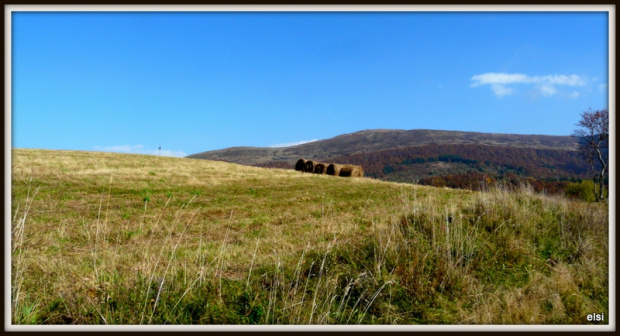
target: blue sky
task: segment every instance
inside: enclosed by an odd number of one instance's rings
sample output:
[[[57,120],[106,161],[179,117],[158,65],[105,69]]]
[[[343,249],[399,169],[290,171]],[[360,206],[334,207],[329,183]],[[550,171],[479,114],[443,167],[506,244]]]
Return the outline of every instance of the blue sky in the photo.
[[[108,151],[155,154],[162,145],[162,155],[181,156],[235,146],[276,146],[326,138],[366,129],[429,129],[524,134],[570,135],[583,110],[608,108],[608,14],[604,12],[175,12],[12,12],[12,147]]]

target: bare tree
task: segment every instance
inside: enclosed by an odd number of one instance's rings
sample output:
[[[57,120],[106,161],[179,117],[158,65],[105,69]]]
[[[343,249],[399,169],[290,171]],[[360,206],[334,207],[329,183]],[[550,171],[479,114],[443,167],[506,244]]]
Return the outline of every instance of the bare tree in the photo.
[[[608,158],[609,134],[609,118],[608,109],[594,111],[590,108],[588,111],[584,111],[581,115],[581,120],[576,124],[579,128],[574,131],[573,136],[580,138],[580,149],[588,163],[590,164],[593,174],[595,201],[605,201],[604,190],[604,180],[607,172]]]

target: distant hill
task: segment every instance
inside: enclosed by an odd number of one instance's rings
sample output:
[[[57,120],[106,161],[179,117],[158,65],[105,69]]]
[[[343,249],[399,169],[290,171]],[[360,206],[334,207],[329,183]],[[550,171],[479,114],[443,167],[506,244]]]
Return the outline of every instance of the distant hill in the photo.
[[[429,130],[393,130],[379,129],[377,130],[366,130],[295,146],[276,148],[252,147],[236,147],[199,153],[187,156],[191,158],[223,161],[249,165],[261,165],[278,162],[285,162],[293,165],[301,156],[310,159],[327,160],[331,158],[391,149],[428,145],[467,144],[542,149],[577,150],[578,143],[575,138],[568,136],[530,135],[504,134]]]
[[[515,185],[526,180],[538,190],[560,193],[570,180],[588,178],[590,170],[578,151],[578,139],[570,136],[525,135],[426,130],[380,130],[362,131],[296,146],[275,148],[237,147],[194,154],[189,158],[224,161],[254,166],[291,169],[299,158],[313,159],[326,162],[358,164],[364,168],[365,176],[384,180],[461,188],[472,188],[482,181],[506,181]]]

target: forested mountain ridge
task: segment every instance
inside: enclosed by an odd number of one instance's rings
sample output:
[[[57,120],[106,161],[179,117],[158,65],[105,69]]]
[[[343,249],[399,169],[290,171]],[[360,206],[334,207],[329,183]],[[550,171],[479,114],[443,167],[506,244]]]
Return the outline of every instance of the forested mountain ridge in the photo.
[[[442,169],[446,172],[464,172],[466,166],[470,170],[497,174],[510,173],[541,178],[549,179],[564,175],[568,177],[585,177],[589,168],[578,151],[570,150],[545,149],[463,144],[438,145],[417,146],[393,149],[362,154],[356,154],[344,157],[335,158],[334,162],[357,164],[365,166],[367,175],[379,178],[406,170],[417,172],[414,176],[421,177],[430,173],[440,173]],[[452,171],[446,171],[449,166],[453,167]],[[432,166],[436,167],[434,172]]]
[[[568,136],[526,135],[423,130],[367,130],[291,147],[273,148],[239,147],[196,154],[188,157],[232,162],[247,165],[276,168],[292,169],[296,160],[303,158],[326,162],[361,165],[367,177],[391,181],[463,188],[473,188],[483,182],[504,181],[515,185],[527,180],[537,190],[559,192],[571,181],[589,178],[592,171],[578,150],[579,138]]]
[[[430,130],[419,129],[413,130],[394,130],[378,129],[376,130],[367,130],[336,136],[332,138],[289,147],[274,148],[264,147],[235,147],[192,154],[187,157],[192,158],[223,161],[249,165],[264,165],[269,163],[282,162],[292,164],[301,157],[310,159],[325,160],[335,157],[341,157],[356,154],[416,146],[431,145],[446,145],[463,144],[545,149],[578,150],[578,140],[570,136],[530,135],[488,133]]]

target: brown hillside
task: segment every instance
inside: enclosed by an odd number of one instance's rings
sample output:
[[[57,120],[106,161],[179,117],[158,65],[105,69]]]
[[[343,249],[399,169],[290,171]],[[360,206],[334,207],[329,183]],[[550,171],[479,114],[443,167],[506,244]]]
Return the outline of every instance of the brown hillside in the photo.
[[[323,160],[328,161],[332,158],[399,148],[427,145],[444,145],[467,144],[542,149],[577,150],[577,139],[567,136],[527,135],[427,130],[380,130],[366,130],[295,146],[278,148],[246,147],[236,147],[199,153],[187,157],[191,158],[224,161],[249,165],[273,166],[274,162],[286,162],[288,166],[294,166],[296,161],[302,157],[312,160]]]

